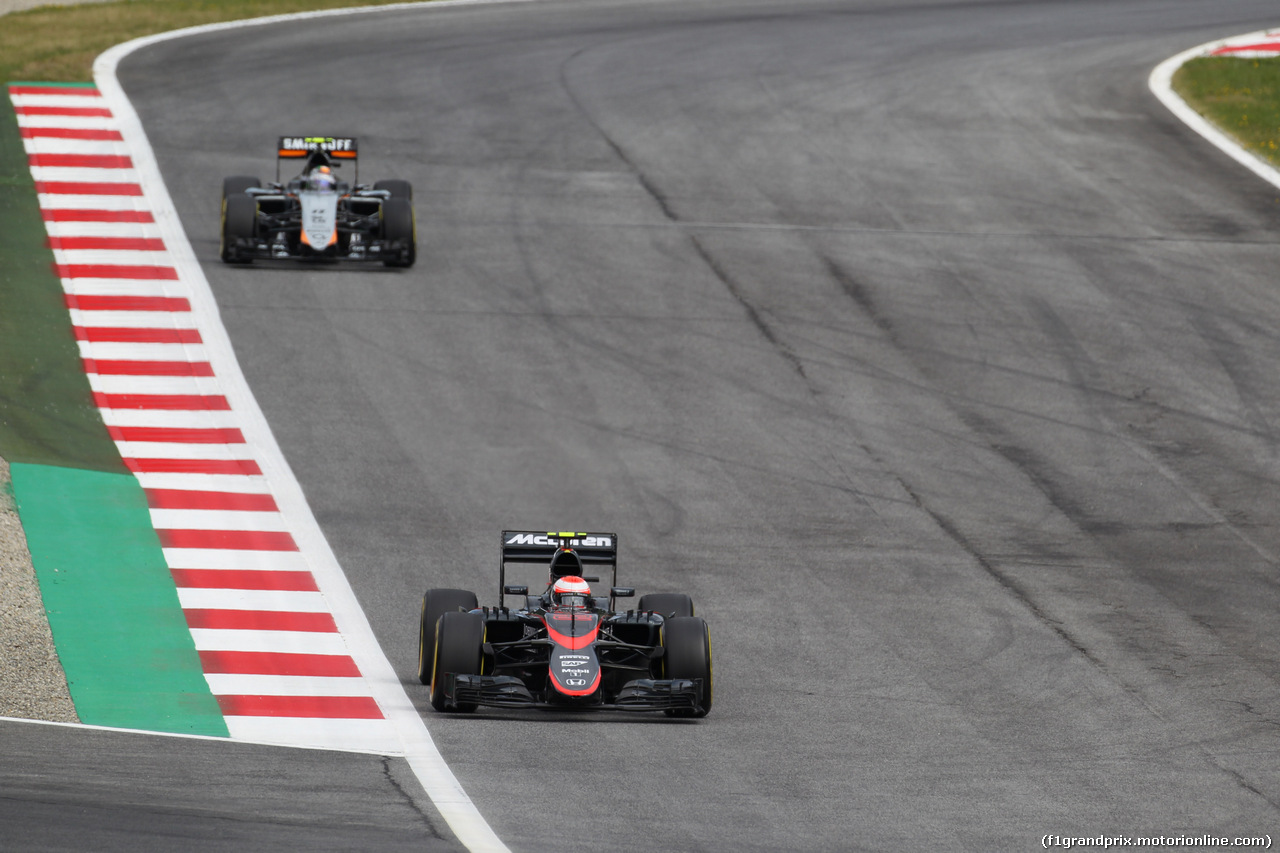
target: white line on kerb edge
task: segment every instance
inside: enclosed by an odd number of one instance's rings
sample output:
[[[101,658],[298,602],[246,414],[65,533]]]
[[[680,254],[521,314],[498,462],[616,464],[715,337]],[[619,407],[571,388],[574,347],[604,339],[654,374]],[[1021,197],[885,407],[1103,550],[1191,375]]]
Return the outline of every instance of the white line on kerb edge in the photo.
[[[1208,42],[1180,53],[1162,62],[1154,68],[1149,77],[1148,84],[1151,91],[1167,108],[1192,129],[1239,163],[1272,185],[1280,189],[1280,171],[1249,152],[1233,139],[1208,122],[1173,91],[1171,83],[1172,76],[1180,66],[1191,59],[1204,55],[1228,43],[1270,37],[1273,31],[1264,30]]]
[[[242,416],[241,430],[254,449],[279,505],[329,602],[339,630],[349,642],[352,655],[403,746],[403,754],[427,794],[460,842],[473,853],[511,853],[478,811],[434,745],[427,728],[382,651],[348,581],[313,516],[303,494],[240,370],[210,287],[179,220],[141,122],[116,77],[117,65],[134,51],[164,41],[210,32],[314,18],[412,9],[424,11],[449,7],[524,2],[533,0],[438,0],[428,3],[406,3],[275,16],[194,27],[144,37],[111,48],[96,59],[93,69],[96,85],[116,117],[164,241],[183,281],[191,284],[192,309],[200,315],[204,345],[234,411]]]

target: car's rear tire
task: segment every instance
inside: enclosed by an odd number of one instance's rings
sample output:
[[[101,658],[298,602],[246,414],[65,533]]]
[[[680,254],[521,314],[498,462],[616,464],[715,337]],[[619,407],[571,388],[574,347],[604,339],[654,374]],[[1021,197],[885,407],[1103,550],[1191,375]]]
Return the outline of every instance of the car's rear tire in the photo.
[[[651,593],[640,597],[638,604],[638,609],[643,612],[652,612],[667,617],[691,617],[695,615],[693,603],[690,595],[679,593]]]
[[[446,704],[444,677],[446,673],[465,675],[479,675],[481,670],[484,623],[479,613],[445,612],[437,622],[434,661],[430,692],[432,707],[439,711],[473,712],[477,707],[475,703],[457,703],[450,709]]]
[[[240,250],[237,240],[244,239],[251,240],[255,238],[257,214],[257,203],[253,198],[243,193],[224,196],[222,207],[220,258],[227,263],[252,263],[252,255]]]
[[[663,662],[663,676],[667,679],[701,679],[702,686],[697,710],[670,710],[666,712],[668,716],[703,717],[711,710],[713,695],[711,645],[708,628],[705,620],[695,617],[677,617],[666,620],[662,628]]]
[[[436,626],[438,620],[446,612],[468,611],[476,609],[478,605],[476,594],[470,591],[457,589],[430,589],[424,595],[421,603],[418,660],[418,678],[423,685],[431,684],[435,648]]]
[[[393,199],[399,197],[412,201],[412,188],[409,181],[396,179],[389,179],[380,181],[374,184],[374,190],[386,190],[390,192]]]
[[[416,259],[416,226],[413,209],[410,201],[403,197],[392,197],[384,202],[382,207],[383,227],[383,240],[388,241],[398,241],[401,245],[400,249],[384,259],[384,266],[406,268],[412,266]]]

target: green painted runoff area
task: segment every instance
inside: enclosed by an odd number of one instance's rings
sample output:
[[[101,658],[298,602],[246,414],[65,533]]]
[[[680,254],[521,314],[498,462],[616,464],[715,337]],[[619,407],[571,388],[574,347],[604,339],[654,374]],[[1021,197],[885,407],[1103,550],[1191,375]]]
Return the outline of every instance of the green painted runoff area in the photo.
[[[47,239],[15,114],[7,97],[0,99],[0,309],[0,456],[10,462],[14,497],[27,539],[56,647],[79,718],[83,723],[159,731],[228,736],[225,722],[207,684],[140,486],[124,465],[97,409],[80,358]]]
[[[11,463],[12,482],[58,652],[77,712],[83,722],[109,726],[221,736],[228,734],[222,714],[206,683],[156,534],[150,522],[145,498],[134,477],[81,469]]]

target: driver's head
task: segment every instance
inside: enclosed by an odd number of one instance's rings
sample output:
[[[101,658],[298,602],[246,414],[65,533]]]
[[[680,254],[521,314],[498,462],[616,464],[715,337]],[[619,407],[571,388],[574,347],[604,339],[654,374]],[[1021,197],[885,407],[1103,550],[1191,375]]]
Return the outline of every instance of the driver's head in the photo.
[[[556,580],[552,589],[553,603],[558,606],[582,608],[587,607],[587,600],[591,593],[590,585],[583,578],[576,576],[565,576]]]
[[[309,177],[309,188],[318,191],[331,191],[335,188],[336,180],[330,167],[322,165],[312,170]]]

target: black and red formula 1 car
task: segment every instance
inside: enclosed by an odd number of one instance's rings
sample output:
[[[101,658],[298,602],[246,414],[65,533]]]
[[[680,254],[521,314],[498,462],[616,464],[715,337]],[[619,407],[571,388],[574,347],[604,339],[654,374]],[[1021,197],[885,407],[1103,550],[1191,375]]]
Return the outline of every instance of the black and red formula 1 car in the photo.
[[[503,531],[498,606],[479,607],[475,593],[456,589],[430,589],[422,597],[417,670],[421,683],[430,685],[431,704],[438,711],[473,712],[477,707],[587,709],[666,712],[670,716],[703,717],[710,711],[713,693],[711,647],[706,622],[695,615],[691,598],[686,594],[654,593],[641,596],[636,610],[615,611],[615,600],[634,596],[635,589],[617,586],[617,536],[611,533]],[[540,563],[550,572],[545,592],[530,596],[528,586],[505,583],[508,563]],[[589,586],[600,579],[585,572],[599,566],[613,570],[608,597],[596,597]],[[507,596],[518,599],[519,607],[506,607]]]

